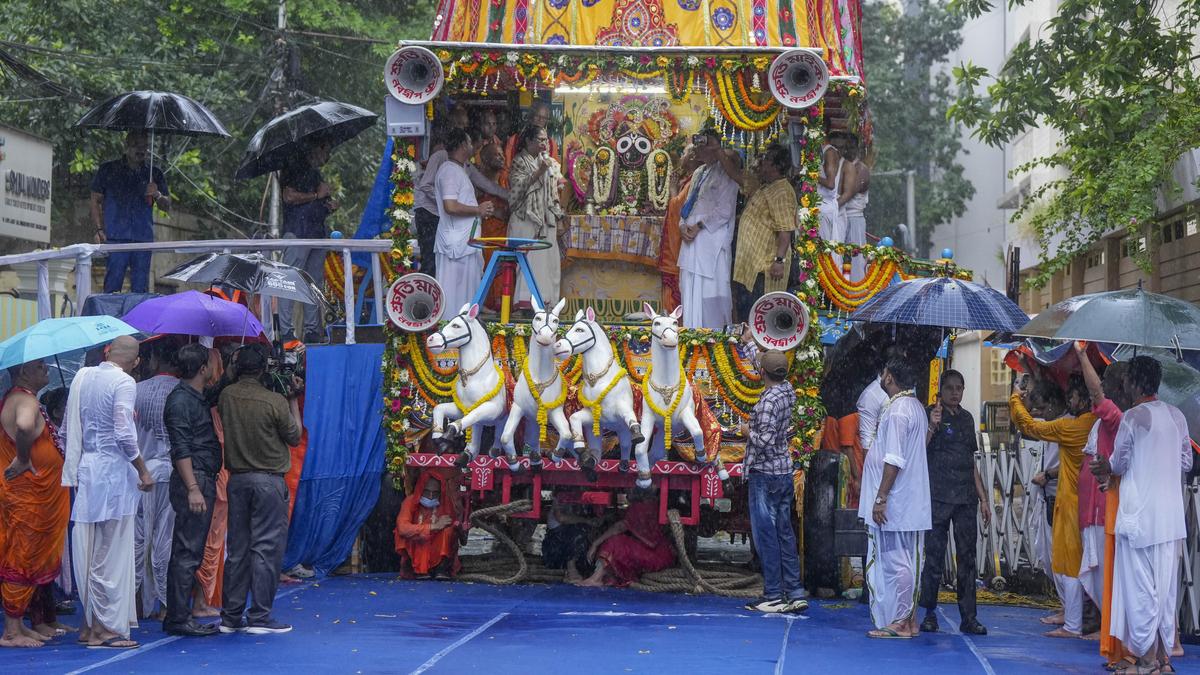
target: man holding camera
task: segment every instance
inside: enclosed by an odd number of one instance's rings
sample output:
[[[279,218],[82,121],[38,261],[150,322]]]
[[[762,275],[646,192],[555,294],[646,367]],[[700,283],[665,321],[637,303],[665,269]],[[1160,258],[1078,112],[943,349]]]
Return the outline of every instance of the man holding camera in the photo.
[[[730,276],[731,268],[730,254],[736,211],[737,196],[742,182],[742,172],[739,155],[720,146],[720,133],[713,127],[707,127],[692,138],[697,157],[703,164],[693,175],[686,200],[682,206],[680,230],[682,241],[678,260],[684,327],[720,329],[731,323],[732,305]]]
[[[224,427],[225,462],[230,474],[227,487],[228,503],[228,551],[223,588],[222,633],[245,632],[251,634],[286,633],[292,626],[276,621],[271,615],[288,531],[288,493],[284,478],[290,467],[290,447],[300,441],[300,415],[296,395],[300,389],[294,379],[290,399],[269,390],[260,382],[267,366],[267,356],[259,345],[249,345],[235,352],[230,379],[234,381],[221,392],[218,408]],[[247,618],[243,619],[248,592],[252,599]]]

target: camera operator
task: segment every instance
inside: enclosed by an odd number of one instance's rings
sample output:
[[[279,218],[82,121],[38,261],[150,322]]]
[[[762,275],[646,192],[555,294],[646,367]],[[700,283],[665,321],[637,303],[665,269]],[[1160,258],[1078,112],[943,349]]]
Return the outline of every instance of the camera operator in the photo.
[[[290,467],[290,446],[297,444],[301,436],[299,407],[294,393],[287,399],[263,386],[262,379],[267,366],[267,354],[259,345],[247,345],[234,353],[232,381],[221,394],[218,406],[225,433],[225,462],[230,474],[228,485],[228,551],[223,588],[222,633],[245,632],[251,634],[286,633],[292,626],[275,621],[271,613],[280,573],[288,526],[288,493],[284,478]],[[248,592],[252,599],[247,618],[243,619]],[[301,388],[294,380],[291,392],[296,392]]]

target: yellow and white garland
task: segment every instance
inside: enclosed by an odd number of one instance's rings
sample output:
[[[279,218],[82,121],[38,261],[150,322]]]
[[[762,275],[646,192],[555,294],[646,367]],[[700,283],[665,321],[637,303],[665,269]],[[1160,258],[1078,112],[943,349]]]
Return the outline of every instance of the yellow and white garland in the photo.
[[[648,365],[642,382],[643,396],[645,402],[655,414],[663,419],[664,433],[664,450],[669,451],[672,447],[672,418],[682,399],[684,392],[687,388],[684,373],[683,360],[681,351],[679,374],[676,393],[673,400],[665,410],[658,407],[654,402],[650,389],[652,385],[651,380],[652,364]]]
[[[618,367],[617,373],[607,386],[600,393],[595,400],[589,401],[584,395],[581,386],[577,395],[580,405],[590,409],[592,413],[592,422],[593,436],[599,438],[601,433],[600,427],[602,407],[602,402],[611,391],[620,381],[626,377],[627,372],[624,368]]]
[[[662,149],[656,149],[651,153],[646,162],[647,172],[647,193],[648,199],[653,209],[660,212],[666,210],[670,197],[670,180],[673,170],[670,154]]]
[[[616,178],[616,159],[615,154],[611,149],[602,147],[597,152],[594,159],[592,173],[592,201],[603,206],[611,196],[613,183]]]
[[[505,382],[505,375],[502,369],[493,361],[493,366],[497,375],[497,382],[493,389],[470,406],[465,405],[459,395],[457,385],[460,379],[456,377],[452,389],[453,402],[464,417],[468,415],[482,405],[492,400],[503,390]],[[465,429],[466,441],[470,444],[472,437],[472,428],[469,427]]]
[[[539,446],[546,441],[547,433],[548,410],[562,406],[567,396],[567,388],[565,382],[562,383],[561,390],[557,398],[547,403],[542,400],[541,393],[537,391],[534,379],[529,368],[528,358],[523,361],[523,372],[531,395],[537,405],[536,418],[539,429]],[[546,387],[550,386],[561,377],[560,371],[555,367],[554,375]]]

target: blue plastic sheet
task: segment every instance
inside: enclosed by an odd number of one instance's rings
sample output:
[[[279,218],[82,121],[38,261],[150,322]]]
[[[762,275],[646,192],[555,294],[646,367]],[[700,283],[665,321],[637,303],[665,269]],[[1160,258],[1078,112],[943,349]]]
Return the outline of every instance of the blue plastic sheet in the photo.
[[[316,346],[308,350],[304,419],[308,432],[308,446],[289,533],[284,570],[298,563],[310,564],[323,573],[335,568],[348,557],[357,534],[378,499],[385,452],[385,437],[382,427],[382,344]]]
[[[393,139],[388,137],[376,178],[358,226],[352,239],[373,239],[383,232],[390,230],[392,226],[389,210],[392,202],[392,190],[391,175],[393,171]],[[353,265],[369,270],[371,266],[368,253],[353,253],[352,258]]]

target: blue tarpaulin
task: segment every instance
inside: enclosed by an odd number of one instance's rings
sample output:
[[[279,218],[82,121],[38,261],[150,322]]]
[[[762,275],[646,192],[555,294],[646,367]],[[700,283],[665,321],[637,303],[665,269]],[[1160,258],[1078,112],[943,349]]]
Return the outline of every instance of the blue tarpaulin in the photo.
[[[357,534],[378,499],[385,456],[385,438],[382,426],[382,344],[316,346],[308,350],[304,420],[308,433],[308,445],[289,533],[284,569],[289,569],[297,563],[311,564],[321,572],[327,572],[341,564],[348,557]]]
[[[359,225],[352,238],[357,239],[373,239],[383,232],[390,231],[392,224],[389,212],[392,201],[392,188],[391,177],[394,163],[392,158],[393,148],[393,139],[388,137],[370,196],[363,210]],[[352,258],[353,265],[370,270],[370,261],[367,253],[353,253]]]

